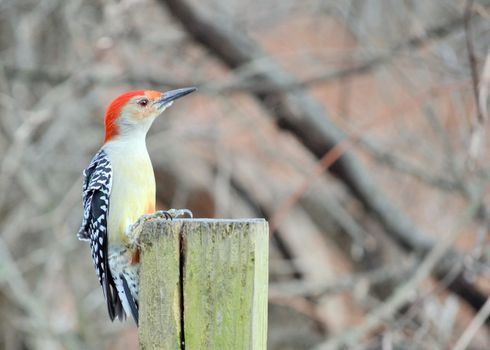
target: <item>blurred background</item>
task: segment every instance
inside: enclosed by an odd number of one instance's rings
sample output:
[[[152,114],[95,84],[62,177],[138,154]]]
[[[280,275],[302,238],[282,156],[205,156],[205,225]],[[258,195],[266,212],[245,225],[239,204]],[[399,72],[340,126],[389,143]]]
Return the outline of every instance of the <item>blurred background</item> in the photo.
[[[197,85],[200,91],[177,102],[153,126],[146,140],[156,173],[158,208],[190,208],[197,217],[266,217],[271,225],[269,317],[269,349],[490,349],[490,242],[488,234],[490,217],[489,91],[490,87],[490,0],[433,0],[248,0],[106,0],[1,0],[0,5],[0,349],[137,349],[137,331],[132,321],[110,323],[87,245],[75,239],[81,220],[81,173],[102,143],[104,110],[112,99],[128,89],[168,89]]]

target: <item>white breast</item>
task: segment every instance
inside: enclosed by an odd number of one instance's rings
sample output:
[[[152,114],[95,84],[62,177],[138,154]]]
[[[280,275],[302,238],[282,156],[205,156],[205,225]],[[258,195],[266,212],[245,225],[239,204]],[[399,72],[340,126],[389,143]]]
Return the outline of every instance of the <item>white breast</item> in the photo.
[[[113,181],[109,204],[108,227],[109,241],[127,243],[126,234],[129,226],[133,223],[143,214],[153,212],[155,205],[155,180],[152,165],[146,147],[144,138],[140,139],[126,140],[118,140],[110,141],[104,145],[104,149],[108,156],[111,162],[113,171]]]

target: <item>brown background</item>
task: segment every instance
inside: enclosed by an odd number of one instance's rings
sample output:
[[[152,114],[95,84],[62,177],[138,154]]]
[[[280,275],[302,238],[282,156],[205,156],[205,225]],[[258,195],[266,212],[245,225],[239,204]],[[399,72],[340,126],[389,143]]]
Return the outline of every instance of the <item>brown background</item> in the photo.
[[[147,140],[156,173],[159,209],[188,207],[198,217],[265,217],[271,221],[269,349],[312,349],[326,341],[359,349],[448,349],[470,336],[469,349],[489,349],[490,337],[489,304],[479,313],[490,292],[489,193],[488,90],[490,86],[490,58],[484,70],[490,43],[490,5],[488,1],[317,0],[103,1],[20,0],[0,2],[0,349],[137,349],[137,332],[133,322],[110,323],[87,246],[75,238],[81,219],[81,172],[103,141],[103,114],[110,100],[128,89],[167,89],[195,85],[200,91],[179,101],[154,123]]]

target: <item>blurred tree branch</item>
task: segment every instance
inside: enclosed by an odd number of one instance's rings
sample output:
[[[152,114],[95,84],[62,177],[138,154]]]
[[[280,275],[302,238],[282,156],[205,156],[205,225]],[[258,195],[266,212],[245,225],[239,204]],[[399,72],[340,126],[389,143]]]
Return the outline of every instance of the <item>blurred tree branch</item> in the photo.
[[[490,296],[484,305],[476,315],[472,321],[468,326],[456,343],[453,350],[462,350],[467,349],[472,339],[480,328],[490,316]]]
[[[85,72],[81,75],[79,71],[74,71],[58,69],[52,67],[36,68],[26,68],[9,65],[4,65],[2,68],[8,78],[13,80],[17,79],[29,82],[39,82],[48,83],[56,85],[76,76],[79,80],[87,82],[91,84],[114,85],[119,85],[123,83],[127,83],[135,85],[141,85],[157,87],[160,89],[163,87],[174,88],[191,85],[193,83],[184,83],[181,81],[177,81],[170,77],[166,77],[161,75],[145,75],[140,73],[130,72],[126,72],[122,74],[101,75],[100,73],[95,73]]]
[[[472,83],[473,92],[473,96],[475,101],[476,115],[478,124],[483,122],[483,116],[482,112],[480,108],[479,97],[479,91],[478,93],[479,84],[478,69],[473,42],[472,33],[472,29],[471,20],[473,16],[474,6],[474,0],[467,0],[466,3],[464,15],[464,25],[466,46]]]
[[[414,270],[415,265],[412,260],[411,262],[397,266],[382,267],[374,270],[340,277],[331,282],[325,281],[319,284],[311,284],[303,282],[293,281],[271,283],[270,288],[270,293],[276,293],[277,295],[286,294],[290,296],[300,296],[312,298],[317,298],[324,295],[333,294],[354,290],[359,283],[365,283],[370,286],[382,284],[392,280],[402,280],[408,277]]]
[[[389,322],[402,305],[415,298],[417,288],[436,268],[437,263],[441,261],[446,253],[451,250],[451,245],[458,236],[460,232],[474,217],[478,213],[482,194],[481,193],[472,199],[469,206],[465,212],[458,227],[447,233],[438,242],[425,257],[409,280],[398,287],[396,291],[382,304],[368,314],[365,321],[361,324],[331,338],[326,342],[315,348],[315,350],[333,350],[345,345],[353,346],[361,340],[368,333],[385,322]],[[481,307],[485,306],[487,300]]]
[[[264,81],[257,85],[253,80],[249,81],[245,80],[227,85],[218,86],[212,89],[228,93],[238,91],[247,91],[255,93],[274,92],[284,92],[311,87],[315,85],[337,80],[341,80],[360,75],[367,74],[378,68],[388,64],[398,57],[405,51],[418,49],[428,44],[430,40],[440,40],[452,34],[456,31],[461,29],[465,23],[465,16],[460,16],[449,20],[439,25],[427,29],[423,35],[412,37],[394,46],[375,56],[371,57],[360,63],[356,63],[349,67],[316,75],[308,79],[291,81],[284,84],[277,84],[277,82]],[[254,61],[245,61],[239,64],[240,67],[254,65]],[[226,62],[230,67],[234,67],[238,61],[232,59]],[[256,56],[255,60],[261,60],[260,56]]]
[[[179,20],[191,37],[206,48],[230,68],[234,69],[255,61],[257,65],[253,79],[256,85],[270,85],[279,87],[296,83],[296,79],[281,68],[271,59],[267,57],[257,44],[237,31],[232,31],[222,25],[217,21],[210,21],[185,1],[177,0],[160,0],[159,2],[163,5]],[[431,251],[435,245],[435,241],[419,228],[400,210],[394,207],[370,178],[367,172],[350,151],[346,153],[328,169],[346,185],[367,210],[375,216],[388,234],[406,250],[425,255]],[[320,104],[304,91],[297,91],[293,94],[274,92],[255,92],[254,95],[275,120],[279,127],[294,134],[317,158],[321,158],[333,147],[344,139],[345,135],[328,117],[327,113]],[[454,292],[467,301],[475,310],[479,310],[486,300],[484,294],[465,280],[463,274],[459,273],[449,287]],[[455,266],[463,267],[461,255],[453,250],[449,250],[433,272],[438,278],[442,278],[452,271]],[[420,37],[409,41],[410,45],[415,47],[423,41]],[[443,34],[448,33],[445,29],[436,33]],[[462,24],[462,18],[458,23]]]
[[[191,82],[187,83],[175,80],[170,77],[164,77],[152,75],[143,75],[139,73],[130,72],[125,74],[101,78],[98,74],[88,75],[84,78],[98,83],[116,85],[125,82],[136,84],[149,84],[155,87],[162,87],[175,88],[190,85],[195,85],[214,92],[231,93],[248,91],[253,93],[268,92],[282,92],[302,89],[330,81],[347,79],[353,76],[367,74],[380,67],[391,62],[406,50],[417,49],[427,44],[429,40],[440,40],[460,29],[466,22],[466,16],[451,19],[439,25],[427,29],[423,35],[412,37],[388,49],[376,56],[367,59],[363,62],[355,64],[353,66],[334,71],[329,71],[322,74],[318,74],[313,77],[299,81],[295,80],[284,84],[272,83],[265,80],[260,84],[244,79],[238,82],[217,84],[210,84],[203,82]],[[6,77],[35,82],[47,82],[51,84],[57,84],[67,79],[75,73],[53,68],[25,68],[8,65],[3,65]],[[251,61],[248,60],[238,65],[242,67],[255,65],[255,60]],[[230,66],[234,66],[231,62],[237,62],[235,57],[230,60]],[[256,61],[261,59],[257,56]]]
[[[459,181],[444,176],[434,175],[429,173],[424,169],[414,165],[390,152],[384,151],[370,140],[360,139],[359,142],[363,149],[369,153],[376,161],[385,165],[390,168],[399,172],[410,176],[426,184],[439,189],[452,192],[454,191],[465,194],[463,186]]]

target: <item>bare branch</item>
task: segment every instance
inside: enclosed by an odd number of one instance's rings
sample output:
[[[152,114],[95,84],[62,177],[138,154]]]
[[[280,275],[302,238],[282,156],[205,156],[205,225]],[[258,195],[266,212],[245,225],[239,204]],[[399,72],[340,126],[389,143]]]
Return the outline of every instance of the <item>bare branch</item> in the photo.
[[[257,85],[267,84],[279,86],[296,83],[296,79],[282,69],[271,59],[266,56],[257,44],[237,31],[231,31],[218,22],[207,19],[185,1],[177,0],[160,0],[194,39],[208,49],[228,67],[234,69],[260,58],[254,79]],[[419,228],[400,210],[392,205],[382,192],[370,178],[365,170],[352,153],[346,152],[328,169],[347,186],[358,200],[365,206],[366,210],[374,215],[388,234],[401,246],[407,250],[426,255],[435,245],[434,240]],[[303,91],[297,91],[293,94],[269,93],[264,92],[254,93],[255,97],[270,114],[280,128],[290,132],[297,137],[310,152],[320,159],[334,146],[341,143],[346,136],[330,119],[321,104]],[[460,274],[449,287],[453,291],[465,299],[476,309],[480,308],[486,300],[482,293],[472,288],[470,293],[461,286],[470,287]],[[462,260],[461,256],[454,251],[450,251],[438,266],[435,275],[441,278],[450,272],[455,263]],[[417,45],[422,41],[419,37],[411,40],[411,45]],[[446,33],[445,29],[440,33]]]
[[[467,348],[476,333],[490,316],[490,298],[488,298],[486,302],[465,330],[461,336],[458,340],[452,350],[463,350]]]
[[[475,198],[466,212],[460,224],[456,229],[445,234],[433,248],[429,254],[424,259],[411,278],[394,292],[393,295],[377,308],[368,314],[364,322],[360,325],[331,338],[326,342],[315,348],[315,350],[324,350],[337,349],[344,345],[354,346],[362,337],[382,324],[391,320],[396,312],[402,305],[416,297],[416,290],[421,284],[432,272],[444,256],[450,249],[451,245],[458,236],[463,227],[476,215],[479,207],[479,199]]]

